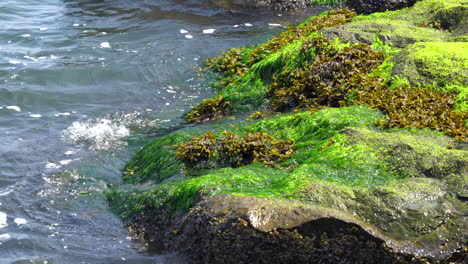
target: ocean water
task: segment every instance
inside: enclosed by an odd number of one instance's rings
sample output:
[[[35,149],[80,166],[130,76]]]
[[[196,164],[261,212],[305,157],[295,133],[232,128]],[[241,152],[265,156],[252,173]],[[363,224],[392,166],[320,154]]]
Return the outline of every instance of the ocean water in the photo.
[[[7,263],[184,263],[185,259],[177,254],[149,255],[143,246],[130,239],[121,220],[110,211],[102,194],[109,184],[120,184],[120,169],[135,152],[151,139],[147,132],[163,124],[176,120],[193,106],[212,93],[206,80],[200,76],[197,70],[205,59],[229,48],[261,42],[282,31],[286,25],[303,20],[308,15],[303,13],[290,15],[271,11],[263,11],[231,5],[229,1],[187,0],[0,0],[0,264]]]

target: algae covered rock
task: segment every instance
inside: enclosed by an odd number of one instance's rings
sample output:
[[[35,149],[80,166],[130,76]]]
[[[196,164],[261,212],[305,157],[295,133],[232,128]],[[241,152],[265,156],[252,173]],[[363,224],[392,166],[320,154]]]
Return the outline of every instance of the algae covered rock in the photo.
[[[411,7],[400,10],[376,13],[366,16],[359,16],[350,23],[338,27],[325,30],[324,34],[329,37],[339,37],[346,41],[366,43],[369,44],[374,43],[375,36],[382,41],[390,43],[397,47],[401,47],[418,42],[464,41],[466,41],[466,24],[468,3],[463,0],[451,0],[447,1],[437,0],[420,0]]]
[[[133,158],[124,169],[125,181],[131,184],[113,187],[106,193],[111,207],[127,222],[130,232],[158,251],[177,251],[187,254],[194,263],[466,263],[468,256],[468,190],[467,63],[464,27],[466,23],[466,0],[421,0],[411,7],[400,10],[355,17],[355,13],[345,10],[320,15],[265,44],[232,50],[208,62],[213,68],[223,73],[225,84],[213,100],[196,108],[207,115],[194,124],[159,136]],[[346,87],[353,87],[333,103],[312,103],[319,97],[310,96],[302,91],[332,95],[343,92]],[[288,148],[266,148],[273,158],[274,166],[260,158],[266,146],[276,147],[273,141],[287,143]],[[274,108],[275,104],[281,106],[282,113],[257,112]],[[312,71],[305,66],[320,62],[318,70]],[[305,72],[312,72],[314,76],[301,79]],[[197,162],[208,163],[194,171]],[[358,66],[367,63],[372,65],[366,70]],[[311,79],[315,80],[309,87],[305,86]],[[289,87],[299,88],[289,93]],[[275,101],[283,99],[284,105]],[[285,112],[297,106],[293,112]],[[238,115],[226,117],[229,113]]]
[[[380,131],[372,125],[383,116],[367,107],[355,106],[324,109],[314,113],[309,112],[272,116],[250,123],[237,123],[231,128],[238,133],[242,131],[264,131],[277,137],[295,139],[297,152],[281,166],[272,168],[256,163],[236,168],[218,168],[201,171],[189,178],[181,178],[177,171],[162,183],[150,185],[151,180],[140,180],[147,185],[130,189],[117,187],[107,194],[112,207],[129,221],[129,227],[136,237],[142,238],[157,248],[182,251],[192,257],[194,263],[215,263],[229,255],[228,263],[247,263],[254,258],[269,260],[275,263],[288,263],[299,259],[304,263],[371,263],[381,259],[389,263],[419,263],[443,261],[460,251],[468,239],[466,232],[468,207],[462,197],[468,188],[468,148],[449,137],[430,131],[410,131],[406,130]],[[176,155],[167,158],[160,155],[151,155],[147,148],[138,155],[148,156],[151,164],[170,158],[177,161]],[[174,138],[181,133],[176,131],[152,143],[155,147],[166,138]],[[203,135],[210,126],[206,125],[196,132],[192,130],[191,135]],[[222,129],[214,127],[210,128],[219,135]]]
[[[407,47],[392,59],[394,66],[391,75],[406,79],[411,85],[420,86],[433,87],[440,90],[445,90],[459,94],[457,98],[461,108],[465,108],[468,101],[468,42],[419,42]]]

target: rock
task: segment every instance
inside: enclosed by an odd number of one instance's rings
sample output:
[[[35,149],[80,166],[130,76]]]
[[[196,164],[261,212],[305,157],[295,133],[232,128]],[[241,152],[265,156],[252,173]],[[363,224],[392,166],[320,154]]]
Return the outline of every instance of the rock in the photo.
[[[398,76],[401,78],[407,78],[411,85],[430,86],[434,86],[438,88],[443,88],[448,85],[453,86],[465,86],[468,82],[468,42],[420,42],[408,46],[401,52],[392,59],[395,64],[392,73],[393,76]],[[468,95],[468,91],[465,93]]]
[[[412,7],[389,12],[374,14],[367,16],[362,16],[349,23],[338,27],[322,30],[323,34],[329,38],[333,38],[338,37],[345,41],[356,43],[372,44],[376,38],[383,42],[389,43],[396,47],[403,48],[411,44],[418,42],[461,42],[466,41],[467,35],[467,31],[468,7],[458,0],[451,2],[436,0],[422,0],[415,3]]]
[[[345,5],[351,9],[354,9],[356,13],[361,14],[368,14],[376,12],[381,12],[390,11],[412,6],[417,0],[346,0]]]
[[[421,253],[421,246],[387,237],[374,227],[354,217],[335,209],[304,204],[298,201],[261,198],[246,196],[242,197],[225,194],[202,200],[186,214],[178,214],[173,221],[167,221],[167,215],[145,218],[141,214],[134,223],[139,223],[138,228],[134,230],[147,241],[153,241],[152,248],[181,252],[190,256],[190,263],[252,263],[252,260],[263,263],[433,263],[434,259],[414,256],[416,251]],[[466,255],[462,253],[463,244],[460,250],[444,259],[439,259],[440,264],[450,258],[453,263],[460,263]]]

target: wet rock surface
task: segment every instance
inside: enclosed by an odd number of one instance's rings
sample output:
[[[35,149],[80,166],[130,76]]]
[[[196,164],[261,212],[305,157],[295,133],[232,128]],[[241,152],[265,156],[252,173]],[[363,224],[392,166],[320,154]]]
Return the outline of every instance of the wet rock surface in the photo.
[[[417,0],[346,0],[345,5],[351,9],[353,9],[359,14],[368,14],[376,12],[381,12],[390,11],[412,6]]]
[[[170,221],[160,215],[154,218],[139,217],[133,222],[138,224],[138,228],[132,230],[146,241],[151,241],[152,248],[158,250],[180,251],[190,256],[190,263],[359,263],[462,263],[466,258],[466,244],[452,254],[439,259],[415,256],[415,252],[419,249],[413,245],[387,237],[375,228],[356,218],[333,209],[307,205],[297,202],[249,197],[241,197],[230,195],[219,195],[212,198],[201,201],[186,214],[179,214]]]

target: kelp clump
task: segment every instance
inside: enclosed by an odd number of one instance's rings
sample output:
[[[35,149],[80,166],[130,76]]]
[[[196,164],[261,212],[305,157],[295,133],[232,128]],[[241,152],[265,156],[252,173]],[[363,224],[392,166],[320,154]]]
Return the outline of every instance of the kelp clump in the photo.
[[[226,115],[229,104],[223,97],[219,95],[215,98],[210,98],[204,99],[200,105],[193,107],[191,112],[184,116],[185,120],[190,123],[197,123],[209,121],[218,119]]]
[[[297,27],[291,27],[286,31],[282,33],[277,37],[274,37],[267,42],[256,47],[248,47],[234,48],[229,51],[224,53],[217,57],[213,58],[209,58],[205,61],[208,67],[224,74],[224,78],[221,82],[221,86],[224,87],[233,82],[236,76],[237,77],[243,76],[251,66],[265,58],[269,55],[280,50],[284,46],[296,40],[299,40],[323,28],[339,26],[351,21],[356,15],[356,13],[348,9],[339,9],[341,10],[329,11],[326,15],[318,16]]]
[[[315,51],[316,55],[314,62],[307,61],[300,67],[291,72],[285,71],[275,76],[272,84],[269,90],[269,95],[274,98],[271,102],[272,106],[275,110],[282,111],[297,107],[310,107],[316,105],[335,107],[348,105],[356,94],[358,90],[378,85],[382,82],[378,77],[368,75],[372,72],[381,64],[385,58],[384,53],[372,50],[368,45],[362,44],[357,44],[349,47],[345,47],[341,50],[337,48],[328,40],[321,36],[318,36],[304,41],[301,52],[306,53],[311,50]]]
[[[453,94],[444,94],[430,89],[401,87],[394,89],[390,89],[384,86],[380,86],[370,90],[360,92],[358,102],[366,104],[381,111],[387,115],[385,121],[378,121],[379,125],[384,128],[402,127],[405,128],[429,128],[434,129],[455,137],[459,140],[468,140],[468,128],[465,123],[468,118],[468,112],[464,111],[455,111],[455,106],[456,102]]]
[[[186,167],[192,168],[199,167],[209,167],[210,158],[211,160],[215,155],[217,147],[217,141],[214,133],[210,131],[203,136],[195,137],[188,143],[179,145],[177,155],[180,160],[184,163]]]
[[[224,167],[232,167],[234,168],[250,164],[254,162],[261,162],[266,166],[276,166],[277,163],[287,160],[293,154],[294,140],[275,140],[272,135],[256,132],[245,133],[243,137],[228,131],[223,131],[223,138],[217,139],[213,132],[208,132],[203,136],[195,137],[188,143],[178,145],[177,157],[182,160],[187,169],[204,169]]]

